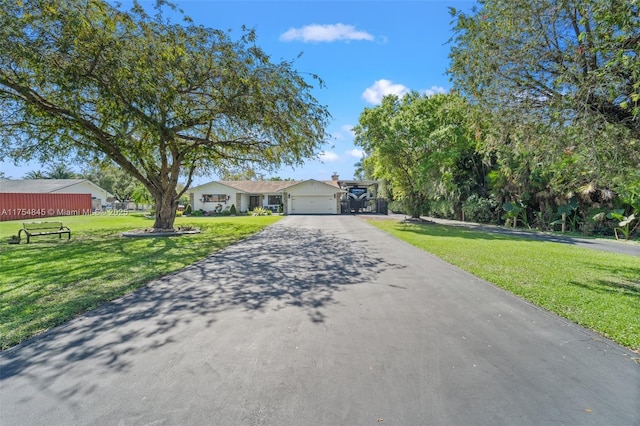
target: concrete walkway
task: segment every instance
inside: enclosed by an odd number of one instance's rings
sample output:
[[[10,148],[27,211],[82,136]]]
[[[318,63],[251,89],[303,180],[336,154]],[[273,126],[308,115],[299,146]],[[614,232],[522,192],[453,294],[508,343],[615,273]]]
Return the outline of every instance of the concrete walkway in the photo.
[[[261,233],[204,260],[16,348],[0,353],[0,425],[15,425],[523,425],[636,425],[640,423],[640,365],[633,353],[597,335],[531,305],[389,235],[352,216],[288,217]]]

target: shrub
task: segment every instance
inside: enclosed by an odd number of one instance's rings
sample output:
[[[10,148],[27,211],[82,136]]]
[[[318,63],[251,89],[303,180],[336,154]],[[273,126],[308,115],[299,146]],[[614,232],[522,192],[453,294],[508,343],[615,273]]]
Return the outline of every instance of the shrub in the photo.
[[[483,198],[476,194],[474,194],[462,203],[462,210],[465,216],[465,220],[474,222],[485,223],[495,223],[495,211],[497,204],[493,198]]]
[[[389,209],[394,213],[404,214],[413,217],[418,217],[423,215],[432,211],[432,209],[430,209],[429,202],[425,200],[414,200],[407,198],[402,200],[394,200],[389,203]]]
[[[183,211],[178,211],[180,210],[176,211],[176,217],[182,217],[183,215]]]
[[[272,215],[272,211],[269,209],[262,207],[257,207],[252,211],[252,215],[255,216],[268,216]]]
[[[442,199],[438,199],[434,200],[431,200],[426,204],[426,208],[423,210],[425,215],[437,218],[450,219],[457,219],[455,215],[454,206],[452,202],[448,200]]]
[[[401,214],[405,214],[405,209],[403,203],[399,201],[395,200],[390,202],[389,201],[388,208],[389,210],[394,213]]]
[[[184,214],[187,215],[187,216],[192,214],[192,208],[190,204],[188,204],[184,211]]]
[[[587,215],[587,220],[583,225],[583,232],[587,235],[596,235],[613,237],[616,224],[613,220],[608,220],[607,215],[610,209],[604,208],[594,208],[589,211]]]
[[[237,210],[236,209],[235,204],[232,204],[229,211],[231,215],[235,215],[237,214]]]

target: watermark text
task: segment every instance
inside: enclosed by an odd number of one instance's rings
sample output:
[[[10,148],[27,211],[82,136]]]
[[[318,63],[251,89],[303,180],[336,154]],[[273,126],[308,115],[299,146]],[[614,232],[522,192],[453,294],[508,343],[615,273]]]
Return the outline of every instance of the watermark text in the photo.
[[[115,209],[95,211],[91,209],[79,209],[75,210],[65,209],[43,208],[35,209],[37,208],[19,208],[5,209],[3,208],[0,213],[1,216],[14,216],[12,217],[26,216],[35,217],[40,216],[44,217],[61,216],[126,216],[130,213],[126,210]]]

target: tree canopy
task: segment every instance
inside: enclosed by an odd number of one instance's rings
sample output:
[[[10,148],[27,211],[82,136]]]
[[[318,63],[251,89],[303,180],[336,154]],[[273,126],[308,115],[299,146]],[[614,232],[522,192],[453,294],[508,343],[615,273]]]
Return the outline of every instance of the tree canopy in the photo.
[[[488,179],[496,200],[537,212],[535,219],[544,224],[577,200],[584,224],[599,209],[618,207],[623,200],[628,213],[637,211],[629,194],[637,194],[640,175],[640,3],[636,0],[513,0],[481,0],[469,13],[453,10],[453,31],[450,74],[456,90],[474,106],[479,131],[477,148],[492,168]]]
[[[164,19],[161,9],[152,17],[136,2],[130,11],[124,11],[100,0],[24,0],[3,5],[0,11],[0,119],[0,154],[18,161],[34,159],[46,162],[52,158],[69,157],[97,160],[109,159],[144,185],[154,197],[156,208],[155,229],[172,228],[178,201],[196,174],[254,164],[262,169],[273,170],[283,165],[299,165],[307,158],[316,157],[324,142],[328,111],[312,96],[313,85],[295,69],[292,61],[273,62],[256,44],[256,33],[245,29],[235,41],[230,33],[195,25],[187,20],[179,25]],[[187,181],[184,190],[178,191],[178,179]],[[308,78],[321,82],[315,75]]]
[[[493,110],[512,109],[546,122],[561,122],[587,118],[625,127],[636,139],[640,137],[640,13],[638,0],[514,0],[481,0],[471,14],[451,10],[455,20],[451,72],[456,87],[467,96]]]
[[[385,96],[379,106],[366,109],[360,116],[358,125],[354,128],[356,145],[362,147],[367,154],[360,166],[363,171],[367,170],[373,177],[387,182],[394,198],[402,202],[408,213],[416,218],[428,210],[428,204],[444,200],[450,201],[452,205],[459,206],[464,185],[462,181],[467,181],[470,173],[463,164],[465,158],[473,162],[473,141],[466,118],[467,103],[457,94],[426,96],[413,92],[401,98],[391,95]]]
[[[81,177],[89,180],[108,192],[113,195],[118,202],[126,202],[132,200],[132,194],[137,187],[141,184],[129,174],[116,165],[110,162],[102,162],[98,163],[94,162],[86,165],[82,171]]]
[[[488,149],[513,153],[513,144],[537,157],[537,163],[548,167],[558,188],[592,184],[600,187],[625,186],[628,181],[636,179],[640,162],[640,15],[638,1],[572,0],[542,0],[524,1],[482,0],[470,14],[453,10],[454,32],[450,73],[455,86],[473,104],[479,105],[490,130],[484,139]],[[574,176],[560,173],[564,169]]]

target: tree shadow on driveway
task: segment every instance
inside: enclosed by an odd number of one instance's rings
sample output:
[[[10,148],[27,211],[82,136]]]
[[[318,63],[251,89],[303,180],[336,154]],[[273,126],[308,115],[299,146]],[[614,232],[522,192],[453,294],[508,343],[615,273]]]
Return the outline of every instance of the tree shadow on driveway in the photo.
[[[288,307],[303,310],[312,323],[323,323],[326,318],[326,307],[338,303],[334,295],[350,286],[375,281],[378,274],[385,270],[403,267],[385,262],[374,247],[368,247],[365,243],[327,231],[275,225],[266,230],[175,273],[154,281],[142,288],[32,340],[0,354],[0,381],[19,375],[31,376],[45,390],[61,376],[82,374],[83,367],[74,372],[76,364],[89,359],[95,375],[107,372],[127,372],[136,356],[169,345],[182,343],[191,336],[208,329],[224,311],[239,310],[250,317],[258,312],[276,311]],[[65,391],[68,395],[92,391],[88,381],[83,387],[77,382]]]

